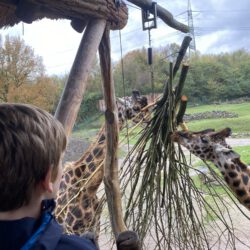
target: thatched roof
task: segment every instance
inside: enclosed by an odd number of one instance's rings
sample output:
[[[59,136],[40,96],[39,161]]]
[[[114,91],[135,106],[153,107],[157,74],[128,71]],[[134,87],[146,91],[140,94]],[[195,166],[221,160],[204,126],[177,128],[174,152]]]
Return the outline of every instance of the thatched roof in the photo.
[[[20,21],[15,15],[15,9],[10,6],[5,6],[0,4],[0,26],[1,28],[4,27],[12,26],[16,24]]]
[[[112,0],[0,0],[0,28],[12,26],[22,21],[27,23],[31,23],[36,20],[46,17],[52,19],[68,19],[72,20],[71,24],[73,28],[79,32],[82,32],[88,21],[93,18],[98,18],[107,20],[110,24],[112,30],[121,29],[127,24],[128,16],[128,9],[124,2]],[[157,6],[157,15],[169,26],[182,32],[189,33],[189,27],[177,21],[169,11],[158,5]],[[145,9],[152,11],[152,0],[127,0],[143,9]],[[119,3],[116,6],[115,2]]]
[[[0,0],[0,28],[12,26],[19,23],[21,20],[27,23],[31,23],[36,20],[44,18],[44,17],[52,19],[69,19],[81,24],[84,27],[90,18],[100,18],[105,19],[110,22],[112,29],[121,29],[126,25],[128,17],[128,13],[126,5],[122,4],[118,11],[113,0]]]

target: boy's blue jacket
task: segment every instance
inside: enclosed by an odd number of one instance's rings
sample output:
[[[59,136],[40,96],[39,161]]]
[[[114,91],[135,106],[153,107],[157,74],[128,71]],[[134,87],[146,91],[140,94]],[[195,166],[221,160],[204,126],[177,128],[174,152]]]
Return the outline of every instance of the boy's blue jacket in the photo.
[[[89,250],[96,250],[97,248],[94,243],[90,240],[86,238],[73,235],[67,235],[63,234],[62,227],[56,222],[54,218],[51,214],[51,210],[53,209],[53,202],[46,202],[44,206],[41,218],[38,220],[29,217],[18,220],[8,221],[0,221],[0,249],[3,250],[21,250],[19,249],[28,250],[30,249],[35,250]]]

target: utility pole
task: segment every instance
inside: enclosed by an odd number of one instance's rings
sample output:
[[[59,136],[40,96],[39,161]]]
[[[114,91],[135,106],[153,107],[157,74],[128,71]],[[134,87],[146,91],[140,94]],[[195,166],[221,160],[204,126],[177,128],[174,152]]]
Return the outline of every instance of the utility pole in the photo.
[[[189,58],[191,54],[191,51],[196,51],[196,46],[194,30],[193,19],[191,4],[191,0],[188,0],[188,8],[187,12],[188,16],[188,24],[190,31],[189,35],[191,36],[192,40],[189,46]]]

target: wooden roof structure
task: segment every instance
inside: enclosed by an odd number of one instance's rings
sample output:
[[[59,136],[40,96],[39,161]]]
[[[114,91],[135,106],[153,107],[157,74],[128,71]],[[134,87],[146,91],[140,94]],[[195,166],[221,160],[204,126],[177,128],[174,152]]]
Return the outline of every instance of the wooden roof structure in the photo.
[[[63,125],[68,136],[70,135],[76,119],[86,88],[88,76],[97,51],[99,51],[101,68],[103,80],[104,98],[106,104],[105,121],[106,119],[107,149],[105,164],[104,177],[105,188],[110,214],[111,225],[116,239],[120,233],[127,230],[123,220],[123,216],[121,206],[121,196],[119,187],[117,150],[118,148],[118,122],[115,93],[111,67],[110,30],[122,29],[127,24],[128,16],[128,9],[125,3],[121,0],[0,0],[0,28],[10,27],[22,21],[28,23],[44,18],[57,19],[69,19],[73,28],[78,32],[84,32],[79,48],[70,72],[69,77],[56,111],[55,116]],[[161,6],[157,5],[157,14],[168,26],[185,33],[189,32],[189,28],[185,25],[175,20],[172,14]],[[153,12],[152,8],[153,0],[127,0],[143,9]],[[133,244],[139,241],[134,238]]]
[[[121,29],[126,25],[128,17],[128,11],[126,6],[123,2],[118,13],[116,6],[113,0],[0,0],[0,28],[5,27],[12,26],[19,23],[21,21],[28,23],[44,18],[55,19],[67,19],[72,20],[72,25],[74,29],[74,22],[78,21],[77,22],[85,24],[91,18],[99,18],[107,20],[111,25],[111,29]]]
[[[44,18],[55,19],[68,19],[72,21],[72,27],[78,31],[83,31],[83,29],[78,30],[74,22],[85,24],[84,27],[90,18],[97,18],[103,19],[109,22],[111,29],[115,30],[118,29],[122,29],[127,24],[128,16],[128,10],[123,1],[119,0],[0,0],[0,28],[13,26],[22,21],[28,23]],[[157,4],[157,12],[159,17],[168,25],[173,28],[186,33],[189,31],[188,27],[174,19],[171,13]],[[153,1],[151,0],[127,0],[130,2],[142,8],[151,8]]]

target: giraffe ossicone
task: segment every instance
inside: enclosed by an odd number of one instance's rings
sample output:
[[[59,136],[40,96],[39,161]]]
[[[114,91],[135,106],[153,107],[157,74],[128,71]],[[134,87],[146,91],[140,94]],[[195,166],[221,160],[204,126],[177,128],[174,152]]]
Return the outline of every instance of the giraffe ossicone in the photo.
[[[250,209],[250,166],[248,166],[240,160],[240,155],[231,148],[226,142],[226,138],[231,135],[231,128],[226,128],[216,132],[211,129],[197,132],[185,131],[175,131],[171,136],[172,140],[178,143],[186,148],[193,154],[201,159],[213,162],[220,171],[223,176],[225,181],[230,188],[235,194],[238,199],[246,208]]]

